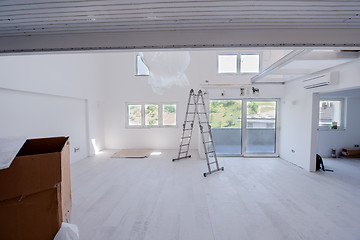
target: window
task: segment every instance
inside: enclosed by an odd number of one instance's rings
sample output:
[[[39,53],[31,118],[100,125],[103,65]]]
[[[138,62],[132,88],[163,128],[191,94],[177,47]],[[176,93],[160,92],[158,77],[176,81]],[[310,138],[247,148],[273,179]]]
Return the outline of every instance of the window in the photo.
[[[136,58],[136,75],[139,76],[148,76],[149,74],[149,70],[145,63],[144,64],[143,60],[140,55],[137,55]]]
[[[260,71],[260,55],[258,54],[221,54],[223,55],[218,55],[218,67],[217,72],[221,74],[252,74],[259,73]]]
[[[131,126],[138,126],[142,125],[142,118],[141,105],[128,105],[128,125]]]
[[[325,100],[320,100],[319,113],[319,125],[320,129],[335,129],[344,128],[343,118],[344,114],[343,100],[327,100],[323,99]]]
[[[158,123],[159,113],[159,106],[156,104],[145,104],[145,125],[150,126],[156,126],[160,123]]]
[[[159,127],[172,126],[176,126],[176,104],[169,104],[127,104],[127,127]]]
[[[218,55],[218,73],[237,73],[238,71],[238,56],[236,55]]]
[[[212,128],[241,128],[241,117],[242,101],[240,100],[210,100],[210,107],[209,105],[210,111],[209,120]]]
[[[163,113],[163,120],[162,124],[165,126],[175,126],[176,124],[176,104],[163,104],[162,115]]]
[[[241,73],[259,73],[260,67],[260,59],[259,55],[258,55],[252,54],[254,55],[241,55],[241,60],[240,65]]]

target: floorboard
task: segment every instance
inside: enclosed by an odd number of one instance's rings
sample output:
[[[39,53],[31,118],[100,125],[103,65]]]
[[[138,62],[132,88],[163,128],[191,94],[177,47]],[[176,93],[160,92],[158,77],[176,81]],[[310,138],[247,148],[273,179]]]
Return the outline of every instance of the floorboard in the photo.
[[[312,239],[316,240],[341,239],[360,239],[360,159],[324,159],[325,167],[335,170],[332,172],[308,172],[280,158],[219,158],[220,164],[225,167],[225,171],[212,174],[205,178],[202,173],[206,171],[206,163],[198,157],[197,152],[192,152],[192,158],[171,162],[172,158],[176,157],[176,151],[166,150],[159,156],[151,156],[147,158],[110,158],[115,151],[107,150],[95,156],[77,162],[71,165],[73,209],[71,222],[78,225],[81,239],[113,239],[160,240],[181,239],[185,240],[214,239],[218,240],[233,239]]]

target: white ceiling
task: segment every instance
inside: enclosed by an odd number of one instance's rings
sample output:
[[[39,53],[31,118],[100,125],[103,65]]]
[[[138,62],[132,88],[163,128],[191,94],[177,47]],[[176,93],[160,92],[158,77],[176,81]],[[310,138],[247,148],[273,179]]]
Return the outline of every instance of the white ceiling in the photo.
[[[287,54],[284,54],[279,60],[274,62],[257,75],[252,78],[252,82],[263,83],[282,83],[294,80],[302,79],[306,77],[311,77],[314,73],[318,73],[325,70],[329,70],[337,66],[355,61],[360,61],[360,50],[322,49],[296,49]]]
[[[83,0],[46,1],[42,0],[6,0],[0,2],[0,36],[21,36],[51,34],[96,33],[146,31],[220,30],[261,29],[360,29],[360,1],[266,1],[210,0],[190,1],[186,0],[168,1],[144,0],[124,0],[120,1],[110,0],[101,1],[91,0],[87,1]]]
[[[308,74],[358,59],[358,52],[322,51],[307,50],[308,47],[337,46],[354,47],[360,48],[360,0],[321,0],[313,1],[309,0],[295,1],[283,0],[277,1],[261,0],[246,1],[238,0],[178,0],[174,1],[146,0],[31,0],[1,0],[0,5],[0,53],[81,50],[120,49],[155,49],[172,48],[255,47],[259,46],[296,47],[294,51],[284,56],[253,79],[253,82],[286,82]]]
[[[0,5],[0,53],[75,50],[122,49],[195,48],[230,47],[268,47],[335,46],[360,47],[360,0],[319,0],[315,1],[307,0],[294,1],[290,0],[271,1],[267,0],[254,0],[250,1],[234,0],[166,0],[50,0],[1,0]]]

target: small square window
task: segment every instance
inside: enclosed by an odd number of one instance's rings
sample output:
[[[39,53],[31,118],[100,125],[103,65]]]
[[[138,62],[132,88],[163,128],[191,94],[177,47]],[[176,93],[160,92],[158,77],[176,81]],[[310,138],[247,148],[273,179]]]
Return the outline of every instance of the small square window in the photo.
[[[141,105],[128,105],[128,122],[129,126],[141,126],[142,124],[142,110]]]
[[[259,55],[255,54],[251,54],[253,55],[241,55],[240,60],[241,58],[241,65],[240,67],[241,73],[259,73],[260,69],[260,59]]]
[[[218,55],[218,73],[237,73],[238,71],[238,55]]]
[[[165,126],[175,126],[176,124],[176,104],[163,104],[163,110],[162,108],[163,118],[163,123],[161,123]]]
[[[139,76],[148,76],[149,74],[149,70],[145,63],[144,64],[143,60],[140,55],[137,55],[136,58],[136,75]]]
[[[159,116],[159,106],[156,104],[145,104],[145,125],[148,126],[155,126],[159,125],[159,120],[158,122]]]
[[[336,129],[343,126],[342,118],[343,114],[342,103],[344,101],[338,100],[322,100],[320,101],[319,112],[319,126],[322,127],[327,127],[327,129]]]

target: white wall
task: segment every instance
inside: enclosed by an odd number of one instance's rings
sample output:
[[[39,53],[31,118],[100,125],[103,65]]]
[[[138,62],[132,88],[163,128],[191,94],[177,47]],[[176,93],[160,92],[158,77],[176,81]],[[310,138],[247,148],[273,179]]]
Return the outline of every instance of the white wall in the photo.
[[[339,76],[340,80],[339,84],[308,90],[304,89],[301,81],[293,81],[285,84],[285,95],[282,101],[281,108],[280,151],[280,156],[284,159],[297,165],[307,170],[311,171],[315,171],[315,155],[317,151],[317,134],[319,98],[317,92],[327,92],[358,87],[360,86],[360,62],[356,62],[335,68],[333,71],[339,71]]]
[[[191,51],[191,61],[186,73],[190,81],[190,86],[184,87],[174,87],[168,90],[162,96],[153,93],[146,77],[135,76],[135,52],[100,53],[14,56],[0,56],[0,87],[2,96],[17,94],[21,95],[13,106],[21,107],[20,101],[27,101],[31,94],[38,94],[39,102],[53,102],[52,104],[66,108],[69,101],[85,102],[86,122],[82,124],[87,126],[87,142],[90,155],[94,152],[90,142],[93,138],[100,148],[118,149],[125,148],[177,149],[186,108],[187,97],[190,89],[202,89],[208,92],[207,98],[222,98],[221,93],[225,90],[225,98],[240,98],[240,86],[250,89],[250,76],[242,75],[223,76],[216,73],[216,56],[219,51]],[[300,81],[290,82],[284,85],[253,85],[261,90],[259,95],[248,95],[244,98],[281,98],[280,111],[280,156],[285,159],[307,170],[314,170],[314,156],[317,151],[317,109],[318,91],[325,92],[335,91],[339,89],[348,89],[360,86],[360,63],[356,62],[334,69],[340,72],[340,84],[313,90],[305,90]],[[136,103],[158,102],[163,103],[175,102],[178,106],[177,117],[177,128],[163,128],[133,129],[125,127],[126,114],[125,107],[127,102]],[[0,102],[0,108],[5,120],[0,123],[0,136],[16,136],[30,134],[26,137],[43,137],[57,135],[46,126],[49,131],[42,132],[43,128],[33,116],[28,118],[33,120],[33,132],[19,132],[14,125],[6,126],[11,120],[12,103],[4,101]],[[196,131],[190,148],[198,148],[198,135]],[[83,139],[80,133],[76,133],[72,130],[73,139]],[[78,116],[78,121],[73,121],[78,125],[84,118]],[[84,146],[80,140],[73,146]],[[47,109],[48,104],[43,103],[43,112]],[[276,55],[264,57],[269,59],[276,58]],[[81,129],[68,126],[64,129]],[[82,107],[78,107],[78,113],[83,112]],[[72,160],[77,160],[83,157],[79,155]],[[229,83],[236,84],[229,86],[220,85]],[[64,114],[62,122],[67,122]],[[42,133],[37,136],[35,132]],[[64,131],[64,135],[69,134]]]
[[[174,87],[165,91],[164,95],[159,95],[153,92],[149,84],[146,76],[135,76],[135,59],[136,53],[116,53],[108,54],[106,62],[107,83],[105,107],[105,140],[106,148],[110,149],[133,148],[173,149],[178,148],[181,131],[186,109],[184,102],[186,102],[189,91],[192,87],[196,88],[199,79],[190,74],[187,74],[192,86],[182,87]],[[150,128],[142,129],[126,128],[126,103],[177,103],[177,127],[165,128]],[[193,139],[191,147],[196,149],[195,142]],[[191,66],[195,60],[191,59]],[[196,140],[196,133],[194,137]]]
[[[250,81],[251,75],[221,75],[217,74],[217,53],[226,53],[226,51],[214,51],[190,51],[190,64],[186,72],[186,74],[190,82],[190,86],[184,87],[173,87],[165,91],[164,95],[158,95],[152,91],[146,76],[134,76],[135,72],[135,59],[136,53],[130,52],[108,53],[106,62],[107,82],[105,108],[105,136],[106,148],[112,149],[131,148],[176,149],[178,149],[185,114],[189,91],[192,87],[195,91],[201,89],[209,94],[205,95],[206,99],[211,98],[215,99],[222,98],[240,98],[240,86],[246,86],[247,91],[246,98],[281,98],[283,93],[283,85],[255,85],[255,87],[260,88],[260,95],[252,95]],[[126,118],[126,102],[133,103],[152,103],[173,102],[177,104],[177,128],[152,128],[140,129],[126,128],[125,124]],[[199,133],[197,129],[192,136],[191,149],[203,149],[199,145]],[[275,54],[272,56],[266,55],[267,62],[278,56]],[[238,85],[224,86],[218,86],[218,84],[229,84],[229,83]],[[226,91],[226,96],[221,96],[221,91]],[[242,51],[248,54],[249,51]]]
[[[0,137],[23,136],[30,138],[35,137],[45,137],[57,135],[69,135],[72,149],[80,146],[80,151],[71,155],[73,162],[94,153],[94,149],[91,144],[91,139],[96,139],[99,149],[104,147],[102,111],[103,105],[103,62],[100,54],[83,54],[59,54],[12,56],[0,56],[0,94],[1,98],[0,109],[2,118],[0,126]]]
[[[14,90],[0,89],[0,97],[2,118],[0,127],[2,136],[12,136],[16,135],[25,136],[29,138],[57,136],[70,136],[71,149],[69,158],[73,161],[87,157],[88,148],[87,139],[87,126],[83,123],[86,123],[86,100],[64,97],[60,97],[52,95],[47,95],[35,93],[25,92]],[[74,152],[73,148],[79,148],[81,151]]]
[[[331,149],[335,149],[338,154],[343,148],[347,148],[354,149],[354,144],[360,145],[360,129],[359,125],[360,113],[360,89],[358,97],[351,97],[347,98],[346,103],[347,104],[346,111],[345,122],[346,120],[346,127],[344,130],[340,129],[334,130],[318,130],[318,152],[321,156],[326,157],[331,157]],[[334,94],[334,98],[338,95]]]

